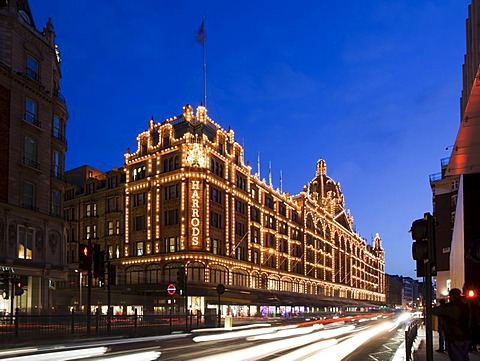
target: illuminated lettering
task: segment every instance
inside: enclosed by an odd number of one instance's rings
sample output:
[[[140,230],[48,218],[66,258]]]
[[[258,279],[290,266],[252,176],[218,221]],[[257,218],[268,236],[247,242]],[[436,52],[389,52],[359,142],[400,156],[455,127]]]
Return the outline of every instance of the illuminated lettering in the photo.
[[[200,181],[196,180],[191,181],[191,188],[192,192],[191,197],[191,217],[190,221],[191,227],[191,246],[199,246],[200,244],[199,235],[200,237],[200,224],[201,226],[200,217],[200,211],[199,213],[200,205]]]

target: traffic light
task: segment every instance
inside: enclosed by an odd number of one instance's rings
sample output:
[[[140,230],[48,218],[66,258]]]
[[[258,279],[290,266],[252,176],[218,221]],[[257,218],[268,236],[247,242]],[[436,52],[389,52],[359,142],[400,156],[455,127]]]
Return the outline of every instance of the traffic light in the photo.
[[[18,280],[16,280],[15,283],[15,296],[21,296],[24,292],[23,286],[24,286],[22,281]]]
[[[99,244],[95,244],[93,248],[93,255],[94,273],[94,277],[104,279],[105,277],[105,251],[101,251],[100,249],[100,245]]]
[[[109,285],[116,285],[116,266],[111,264],[110,263],[108,270],[108,279]]]
[[[465,253],[467,258],[475,262],[480,262],[480,240],[474,240],[473,242],[469,243],[466,247]]]
[[[177,284],[176,284],[178,292],[185,292],[185,269],[182,267],[178,269],[177,274]]]
[[[424,218],[415,220],[412,224],[411,229],[411,235],[413,240],[416,240],[412,245],[412,253],[413,259],[417,261],[417,277],[425,277],[425,264],[429,268],[431,277],[436,275],[436,248],[435,225],[435,218],[429,213],[425,213]]]
[[[91,249],[88,245],[88,244],[79,244],[79,268],[82,270],[86,270],[90,269],[92,261]]]
[[[10,288],[10,284],[9,282],[10,278],[10,274],[7,272],[2,272],[0,279],[0,290],[4,299],[7,300],[9,299]]]

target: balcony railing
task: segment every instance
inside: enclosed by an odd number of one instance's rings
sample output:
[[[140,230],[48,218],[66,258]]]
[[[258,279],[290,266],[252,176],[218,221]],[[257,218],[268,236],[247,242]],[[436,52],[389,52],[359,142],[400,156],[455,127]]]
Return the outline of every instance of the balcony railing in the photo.
[[[34,160],[27,157],[24,157],[23,160],[23,164],[29,166],[29,167],[37,169],[37,170],[40,169],[40,164]]]
[[[441,165],[442,167],[447,166],[448,166],[449,160],[450,158],[449,157],[441,159]]]
[[[66,137],[62,134],[59,133],[58,130],[52,130],[52,137],[58,140],[66,145],[67,143]]]
[[[22,208],[29,209],[37,212],[39,211],[39,207],[35,206],[34,204],[28,203],[23,203],[21,204]]]
[[[440,172],[438,173],[437,173],[429,175],[429,179],[431,183],[432,182],[437,181],[442,179],[442,173]]]
[[[41,128],[41,122],[39,121],[38,120],[34,114],[28,112],[24,114],[24,119],[26,122],[31,124],[39,128]]]
[[[66,104],[66,100],[64,96],[58,91],[54,91],[53,94],[53,96],[57,98],[62,101],[62,102]]]

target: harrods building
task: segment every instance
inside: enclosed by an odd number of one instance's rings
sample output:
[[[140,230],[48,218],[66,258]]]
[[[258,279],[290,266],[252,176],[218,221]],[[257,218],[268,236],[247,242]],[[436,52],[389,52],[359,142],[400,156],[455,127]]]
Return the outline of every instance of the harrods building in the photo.
[[[343,306],[366,307],[385,303],[385,267],[382,241],[377,234],[371,245],[353,229],[353,218],[346,209],[340,186],[327,175],[326,161],[320,159],[312,171],[312,180],[296,195],[275,189],[246,163],[242,146],[234,140],[234,130],[227,131],[208,117],[206,107],[200,106],[195,110],[187,104],[181,114],[159,123],[150,120],[146,131],[137,136],[138,148],[135,152],[126,151],[124,167],[105,172],[86,166],[74,169],[66,173],[68,185],[66,192],[64,215],[68,225],[67,240],[70,275],[62,290],[62,307],[84,310],[86,277],[78,269],[78,246],[89,239],[104,250],[116,271],[110,275],[112,304],[115,313],[132,313],[134,309],[143,313],[165,313],[170,301],[183,308],[185,298],[177,293],[171,298],[167,293],[167,285],[177,282],[177,269],[185,269],[187,282],[187,309],[204,311],[218,304],[217,285],[222,284],[227,288],[220,303],[235,315],[251,315],[260,313],[284,314]],[[106,313],[107,292],[94,278],[91,305]]]

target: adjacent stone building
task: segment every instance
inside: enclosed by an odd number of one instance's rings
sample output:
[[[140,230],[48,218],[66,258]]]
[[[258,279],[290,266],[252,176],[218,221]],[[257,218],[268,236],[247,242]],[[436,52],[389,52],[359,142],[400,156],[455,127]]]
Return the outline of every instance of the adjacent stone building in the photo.
[[[0,132],[2,139],[0,143],[0,267],[8,276],[11,282],[2,285],[5,297],[0,295],[0,311],[9,313],[18,308],[20,312],[41,313],[54,311],[56,281],[66,278],[65,240],[66,228],[62,215],[64,188],[64,161],[66,149],[65,128],[68,115],[65,100],[60,92],[60,80],[61,76],[59,52],[55,42],[55,33],[50,19],[42,30],[37,29],[27,1],[23,0],[0,1]],[[23,293],[12,298],[12,283],[22,282]],[[7,300],[6,293],[11,293]]]

